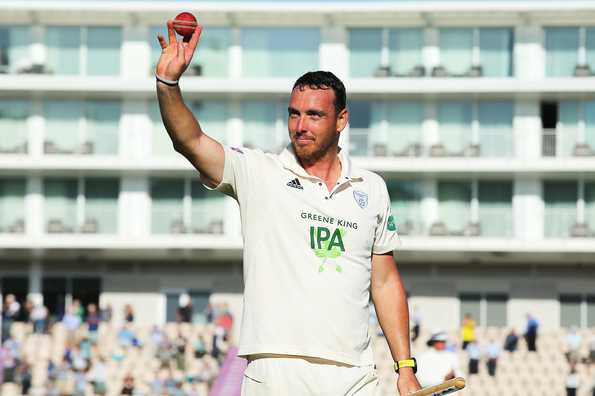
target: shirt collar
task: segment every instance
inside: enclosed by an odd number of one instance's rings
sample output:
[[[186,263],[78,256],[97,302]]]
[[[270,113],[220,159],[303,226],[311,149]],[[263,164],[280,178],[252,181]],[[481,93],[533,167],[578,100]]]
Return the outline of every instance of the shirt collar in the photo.
[[[299,176],[306,178],[318,178],[307,173],[300,163],[290,142],[283,151],[279,154],[279,158],[284,167]],[[345,151],[339,147],[339,152],[338,156],[341,164],[341,169],[340,182],[348,181],[352,181],[355,179],[360,179],[363,177],[353,168],[351,160]]]

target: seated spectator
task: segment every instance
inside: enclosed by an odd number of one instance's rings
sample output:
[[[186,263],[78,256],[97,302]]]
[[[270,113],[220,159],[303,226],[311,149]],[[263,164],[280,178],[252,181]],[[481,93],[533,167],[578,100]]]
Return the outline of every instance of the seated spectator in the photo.
[[[92,340],[95,341],[97,337],[97,332],[99,327],[100,321],[100,317],[97,311],[97,306],[91,302],[87,307],[87,314],[86,321],[88,328],[89,334]]]
[[[133,395],[135,390],[135,384],[134,377],[130,374],[128,374],[124,379],[122,388],[120,392],[120,395]]]
[[[513,352],[517,350],[519,338],[514,328],[513,327],[507,335],[504,342],[504,350],[508,351],[509,352]]]
[[[580,351],[582,343],[582,337],[578,332],[577,328],[573,326],[570,330],[565,339],[565,355],[569,363],[575,362],[579,362],[580,358]]]

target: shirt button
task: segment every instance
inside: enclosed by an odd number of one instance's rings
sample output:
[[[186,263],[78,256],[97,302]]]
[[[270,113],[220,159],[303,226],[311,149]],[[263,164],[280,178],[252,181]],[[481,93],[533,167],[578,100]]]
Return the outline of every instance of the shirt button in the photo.
[[[322,183],[320,182],[317,184],[320,186],[322,186]]]
[[[328,198],[330,197],[325,197],[326,200],[330,199]]]

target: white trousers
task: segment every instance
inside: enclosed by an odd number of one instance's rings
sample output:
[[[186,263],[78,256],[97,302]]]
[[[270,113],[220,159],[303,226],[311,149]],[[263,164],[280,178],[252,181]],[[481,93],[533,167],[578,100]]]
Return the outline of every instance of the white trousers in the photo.
[[[246,369],[242,386],[242,396],[282,396],[286,395],[295,396],[374,396],[378,385],[378,378],[374,366],[361,366],[349,367],[331,364],[314,363],[305,359],[292,357],[267,357],[250,361]]]

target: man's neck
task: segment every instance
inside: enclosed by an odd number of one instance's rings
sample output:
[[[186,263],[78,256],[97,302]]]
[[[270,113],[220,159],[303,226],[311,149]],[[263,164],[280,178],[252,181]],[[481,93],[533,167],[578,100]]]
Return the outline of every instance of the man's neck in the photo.
[[[302,166],[308,174],[319,178],[325,182],[330,189],[337,181],[341,173],[341,163],[338,154],[338,148],[332,148],[322,157],[312,163],[308,163],[300,160]]]

